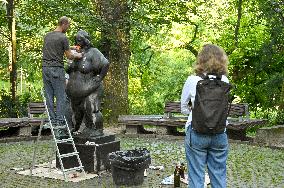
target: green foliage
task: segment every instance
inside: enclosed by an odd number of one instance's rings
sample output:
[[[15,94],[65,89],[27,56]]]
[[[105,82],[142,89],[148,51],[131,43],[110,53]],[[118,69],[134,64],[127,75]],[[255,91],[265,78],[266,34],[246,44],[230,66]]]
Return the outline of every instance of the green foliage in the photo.
[[[131,36],[130,41],[131,57],[129,68],[128,82],[129,110],[130,114],[151,114],[162,113],[165,101],[174,100],[179,100],[183,85],[188,75],[193,73],[192,69],[195,61],[194,51],[198,51],[204,43],[214,43],[224,48],[229,57],[230,81],[235,85],[234,94],[241,102],[249,103],[252,117],[265,118],[269,119],[272,124],[278,124],[283,122],[284,84],[283,55],[284,34],[283,3],[279,0],[270,1],[261,0],[242,1],[242,8],[239,31],[236,36],[235,30],[238,19],[238,8],[240,0],[207,0],[188,1],[172,0],[167,1],[143,0],[141,1],[128,1],[130,20]],[[52,0],[47,1],[39,0],[20,0],[16,2],[17,40],[18,92],[30,93],[33,100],[40,100],[41,76],[41,52],[43,37],[47,32],[54,29],[58,18],[64,15],[71,17],[72,21],[71,27],[67,34],[72,45],[75,32],[81,28],[86,30],[91,34],[94,44],[99,44],[102,28],[108,27],[99,13],[97,5],[93,1],[81,0],[68,1],[64,0],[60,1]],[[9,90],[8,51],[7,43],[9,36],[7,25],[5,5],[0,10],[0,63],[1,89]],[[1,104],[9,105],[7,91],[1,99]],[[105,115],[111,114],[108,110]]]
[[[177,49],[172,51],[168,50],[162,51],[157,51],[160,49],[152,49],[151,52],[146,51],[139,54],[133,56],[138,59],[134,62],[131,61],[129,72],[129,95],[130,113],[137,114],[159,114],[163,113],[164,105],[166,101],[176,101],[180,100],[180,96],[183,85],[187,77],[192,70],[192,64],[193,60],[190,54],[185,50],[181,50]]]
[[[253,117],[258,118],[262,118],[264,117],[269,120],[270,124],[270,126],[277,125],[283,125],[284,123],[284,111],[282,110],[269,110],[269,109],[265,111],[261,110],[263,111],[258,111],[257,113],[253,115]]]
[[[279,14],[274,10],[275,8],[270,1],[246,1],[243,7],[244,10],[241,22],[241,26],[239,38],[239,46],[230,55],[230,70],[233,80],[232,80],[236,86],[235,94],[241,98],[241,101],[248,102],[252,110],[264,115],[263,117],[271,116],[275,113],[281,117],[281,108],[279,111],[279,108],[282,104],[281,96],[283,95],[283,83],[284,79],[283,60],[283,51],[281,47],[283,43],[283,37],[278,37],[283,35],[283,20],[279,19]],[[272,123],[277,123],[283,120],[271,120]],[[283,8],[278,10],[283,12]],[[280,2],[274,2],[277,4]],[[259,6],[255,6],[256,3]],[[262,111],[265,113],[260,113]]]
[[[0,101],[0,116],[1,118],[16,117],[22,117],[27,116],[27,104],[30,100],[30,93],[26,93],[23,95],[18,99],[15,101],[13,101],[11,96],[10,93],[6,92],[5,90],[1,90]]]
[[[282,111],[278,111],[278,112],[275,119],[273,119],[275,120],[271,122],[274,124],[279,125],[283,125],[284,123],[284,110],[280,110]]]

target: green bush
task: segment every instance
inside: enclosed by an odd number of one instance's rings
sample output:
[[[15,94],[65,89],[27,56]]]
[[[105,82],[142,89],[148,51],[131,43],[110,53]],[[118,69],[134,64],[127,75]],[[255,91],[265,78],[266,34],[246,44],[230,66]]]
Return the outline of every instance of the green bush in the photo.
[[[278,111],[274,120],[273,119],[273,124],[276,125],[283,125],[284,123],[284,110],[280,110],[282,111]]]
[[[32,95],[28,92],[27,92],[20,96],[14,101],[13,100],[11,94],[5,90],[2,89],[1,91],[0,100],[0,116],[1,118],[20,117],[27,116],[27,105],[30,100],[31,96]]]

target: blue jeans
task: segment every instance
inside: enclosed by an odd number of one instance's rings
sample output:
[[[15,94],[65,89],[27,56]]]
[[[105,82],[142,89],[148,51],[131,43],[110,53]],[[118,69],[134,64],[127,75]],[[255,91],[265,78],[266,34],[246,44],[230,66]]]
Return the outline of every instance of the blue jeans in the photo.
[[[48,106],[49,115],[52,122],[56,123],[60,123],[64,122],[64,118],[66,105],[65,81],[65,71],[63,67],[42,67],[42,72],[44,89],[45,93],[47,108]],[[54,99],[56,99],[56,110],[55,112],[54,105]]]
[[[226,162],[228,154],[228,143],[227,134],[225,133],[213,135],[208,135],[200,134],[193,130],[190,125],[186,133],[185,142],[185,148],[186,156],[188,167],[188,178],[189,182],[188,187],[193,188],[204,188],[205,174],[205,169],[207,165],[210,182],[212,188],[226,188]]]

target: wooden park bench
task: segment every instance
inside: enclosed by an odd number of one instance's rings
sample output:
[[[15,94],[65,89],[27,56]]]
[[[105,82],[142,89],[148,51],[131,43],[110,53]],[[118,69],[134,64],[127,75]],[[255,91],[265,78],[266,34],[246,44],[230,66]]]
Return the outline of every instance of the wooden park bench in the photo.
[[[38,126],[42,123],[47,123],[48,121],[49,120],[45,117],[40,117],[40,115],[45,114],[46,110],[43,102],[32,102],[28,104],[28,117],[16,118],[1,118],[0,121],[0,128],[15,128],[16,134],[19,136],[31,136],[32,126]]]
[[[45,124],[46,123],[48,122],[48,118],[47,118],[45,106],[43,102],[31,102],[29,103],[28,104],[28,113],[29,121],[30,125],[34,126],[38,126],[40,125],[43,120]],[[41,117],[41,115],[44,115],[44,117]]]
[[[126,125],[126,134],[136,134],[143,133],[147,132],[144,127],[146,125],[155,126],[157,134],[174,134],[178,132],[176,128],[182,128],[184,127],[188,117],[181,114],[180,102],[166,102],[164,110],[164,115],[123,115],[119,116],[118,121],[118,125]],[[228,120],[229,123],[227,127],[227,131],[229,138],[234,139],[242,140],[246,140],[250,139],[246,136],[246,130],[250,128],[259,127],[264,126],[267,122],[267,120],[261,119],[250,119],[249,111],[248,108],[248,104],[239,103],[241,104],[231,104]]]

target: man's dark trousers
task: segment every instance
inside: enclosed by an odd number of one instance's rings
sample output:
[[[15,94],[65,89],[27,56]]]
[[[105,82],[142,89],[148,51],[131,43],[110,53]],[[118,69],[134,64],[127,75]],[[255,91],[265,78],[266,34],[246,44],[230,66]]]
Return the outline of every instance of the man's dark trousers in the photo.
[[[49,110],[49,115],[52,123],[58,124],[62,124],[64,121],[65,107],[66,103],[65,82],[65,71],[63,67],[54,67],[44,66],[46,67],[42,67],[42,72],[44,88],[45,91],[46,103]],[[56,111],[55,113],[54,106],[54,98],[56,98]]]

